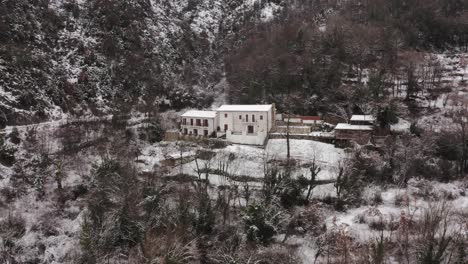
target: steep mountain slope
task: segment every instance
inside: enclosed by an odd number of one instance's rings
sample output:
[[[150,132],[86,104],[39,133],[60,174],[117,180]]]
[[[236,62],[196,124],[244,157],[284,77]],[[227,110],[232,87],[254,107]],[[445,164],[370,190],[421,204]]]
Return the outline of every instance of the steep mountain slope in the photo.
[[[214,94],[213,87],[223,78],[222,51],[229,48],[226,40],[231,36],[245,23],[269,19],[281,6],[268,1],[214,0],[193,1],[147,0],[113,1],[109,0],[37,0],[32,2],[24,0],[8,0],[0,2],[0,125],[22,124],[67,116],[98,115],[114,111],[125,112],[137,106],[153,106],[156,99],[169,105],[173,108],[192,106],[209,105]]]

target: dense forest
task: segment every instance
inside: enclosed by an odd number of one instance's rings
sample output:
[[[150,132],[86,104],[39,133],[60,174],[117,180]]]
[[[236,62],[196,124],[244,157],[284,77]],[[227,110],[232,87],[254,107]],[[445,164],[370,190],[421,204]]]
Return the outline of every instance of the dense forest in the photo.
[[[440,67],[423,53],[457,49],[466,51],[468,43],[467,12],[468,5],[462,1],[440,1],[436,0],[424,1],[339,1],[333,6],[329,1],[297,1],[293,8],[288,8],[272,22],[261,25],[249,25],[242,32],[244,38],[234,37],[235,50],[226,56],[227,77],[231,86],[229,99],[233,102],[251,103],[256,102],[277,102],[279,106],[287,97],[292,107],[291,111],[302,114],[314,114],[334,111],[332,104],[340,104],[351,108],[364,103],[387,103],[389,92],[395,89],[397,80],[409,86],[408,101],[427,86],[413,81],[424,76],[418,76],[424,67],[432,67],[432,75],[440,74]],[[431,79],[429,75],[426,81],[439,79],[435,76]],[[362,78],[366,78],[366,85],[362,86]],[[429,88],[440,88],[438,83]]]

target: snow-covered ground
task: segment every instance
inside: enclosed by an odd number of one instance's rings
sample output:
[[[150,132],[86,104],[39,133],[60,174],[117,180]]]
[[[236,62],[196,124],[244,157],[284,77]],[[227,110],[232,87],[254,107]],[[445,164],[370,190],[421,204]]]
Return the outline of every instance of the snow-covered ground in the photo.
[[[411,180],[406,188],[392,188],[385,190],[381,190],[377,187],[373,187],[367,188],[364,195],[368,194],[367,200],[372,201],[372,196],[377,193],[381,195],[382,199],[381,204],[358,207],[347,211],[343,213],[337,213],[329,216],[326,221],[328,226],[345,224],[347,230],[351,236],[361,241],[367,241],[376,237],[380,234],[379,230],[372,229],[369,225],[375,223],[382,222],[386,225],[390,225],[398,222],[402,214],[411,215],[415,220],[420,218],[421,214],[431,206],[443,200],[447,199],[445,206],[450,208],[451,212],[461,212],[468,213],[468,198],[466,194],[468,190],[466,183],[460,182],[445,183],[433,182],[422,180]],[[391,231],[387,231],[389,236]]]
[[[323,220],[328,229],[341,228],[356,240],[365,242],[377,236],[380,233],[371,226],[376,222],[383,221],[388,225],[398,221],[403,213],[417,216],[433,202],[439,201],[445,197],[451,197],[447,204],[455,211],[468,213],[467,182],[440,183],[417,180],[411,180],[406,188],[387,188],[371,186],[366,187],[362,197],[370,203],[343,212],[329,211]],[[83,209],[83,202],[69,200],[62,211],[56,201],[56,184],[52,177],[45,182],[46,200],[38,199],[36,191],[32,188],[5,209],[0,210],[0,219],[5,219],[10,214],[20,214],[25,221],[25,234],[17,243],[28,253],[23,256],[27,258],[40,254],[35,249],[40,242],[44,247],[43,258],[48,263],[63,263],[63,259],[68,259],[79,250],[79,238]],[[214,153],[210,160],[197,160],[199,168],[219,169],[223,166],[229,166],[225,170],[231,176],[247,177],[245,182],[214,173],[209,173],[209,181],[214,186],[237,184],[247,184],[255,189],[261,187],[261,179],[265,173],[265,166],[270,166],[272,161],[280,161],[286,159],[286,139],[271,139],[265,148],[234,144],[218,149],[205,149],[195,143],[184,145],[182,151],[184,157],[190,157],[202,150]],[[314,158],[322,169],[318,176],[318,180],[333,180],[337,174],[336,164],[347,157],[347,153],[333,145],[309,140],[299,140],[291,139],[290,143],[291,157],[296,163],[293,175],[310,175],[308,165]],[[140,170],[149,172],[164,168],[162,161],[170,157],[178,157],[181,152],[181,142],[163,142],[152,144],[140,142],[137,165]],[[93,151],[86,151],[75,156],[73,164],[68,164],[67,176],[63,179],[63,188],[74,188],[85,182],[92,164],[100,160],[101,156]],[[287,242],[298,246],[298,254],[305,263],[310,263],[317,250],[314,236],[294,236]],[[59,149],[58,139],[53,137],[53,130],[61,127],[59,123],[46,124],[38,130],[39,137],[48,142],[51,149]],[[336,197],[336,191],[333,182],[315,187],[311,196],[317,198]],[[169,175],[176,175],[180,172],[197,177],[197,163],[193,160],[180,166],[176,166],[169,170]],[[12,168],[0,166],[0,189],[11,186]],[[370,205],[375,193],[383,197],[381,203]],[[26,149],[20,149],[19,156],[29,155]],[[139,117],[133,117],[131,123],[138,123]],[[401,120],[398,125],[402,127],[408,123]],[[26,132],[20,129],[23,138]],[[242,198],[239,198],[239,204],[243,204]]]

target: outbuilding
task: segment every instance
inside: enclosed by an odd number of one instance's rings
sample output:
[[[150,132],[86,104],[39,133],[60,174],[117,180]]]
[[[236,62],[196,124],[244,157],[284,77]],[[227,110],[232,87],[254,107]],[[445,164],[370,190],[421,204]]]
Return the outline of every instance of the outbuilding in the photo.
[[[343,146],[352,141],[362,145],[368,143],[371,138],[373,130],[373,126],[367,125],[356,125],[344,123],[339,123],[335,128],[335,138],[337,146]]]
[[[370,115],[352,115],[350,120],[350,124],[353,125],[368,125],[373,126],[375,122],[375,120],[374,116]]]

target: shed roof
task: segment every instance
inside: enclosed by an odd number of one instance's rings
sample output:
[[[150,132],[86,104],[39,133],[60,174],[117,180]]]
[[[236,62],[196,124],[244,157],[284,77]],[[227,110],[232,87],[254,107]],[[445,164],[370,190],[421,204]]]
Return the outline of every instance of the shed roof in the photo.
[[[369,131],[373,130],[373,127],[369,125],[353,125],[345,123],[340,123],[336,125],[335,130],[364,130]]]
[[[302,120],[315,120],[317,121],[322,119],[318,116],[301,116]]]
[[[216,111],[210,111],[194,110],[190,110],[181,115],[183,116],[181,117],[190,117],[207,118],[215,118],[216,116]]]
[[[371,122],[375,121],[375,120],[374,116],[370,115],[352,115],[351,119],[349,120],[354,121],[373,121]]]
[[[239,111],[256,112],[266,112],[271,110],[272,109],[272,105],[270,104],[266,105],[223,105],[216,110],[219,111],[228,111],[235,112]]]

